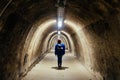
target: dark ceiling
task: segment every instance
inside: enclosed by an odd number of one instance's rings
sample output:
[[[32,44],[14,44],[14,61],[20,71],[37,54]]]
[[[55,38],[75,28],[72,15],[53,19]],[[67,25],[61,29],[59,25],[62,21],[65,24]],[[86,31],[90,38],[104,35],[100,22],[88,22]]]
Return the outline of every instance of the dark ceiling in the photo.
[[[77,19],[84,23],[90,23],[98,20],[99,19],[103,19],[112,15],[116,14],[120,12],[120,1],[118,0],[67,0],[66,3],[66,14],[64,14],[68,17],[71,17],[75,19]],[[57,13],[57,8],[56,6],[57,0],[13,0],[9,6],[10,13],[14,11],[23,17],[30,22],[33,22],[40,19],[47,17],[51,18],[55,18]],[[3,4],[7,4],[9,0],[0,0],[0,4],[1,4],[0,8],[0,12],[2,11],[5,5]]]

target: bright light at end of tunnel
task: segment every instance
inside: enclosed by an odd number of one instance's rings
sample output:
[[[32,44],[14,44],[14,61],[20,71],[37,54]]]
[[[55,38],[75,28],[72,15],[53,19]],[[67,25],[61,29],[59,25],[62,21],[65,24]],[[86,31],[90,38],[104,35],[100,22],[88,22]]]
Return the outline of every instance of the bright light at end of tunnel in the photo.
[[[59,36],[61,33],[59,30],[58,32]]]

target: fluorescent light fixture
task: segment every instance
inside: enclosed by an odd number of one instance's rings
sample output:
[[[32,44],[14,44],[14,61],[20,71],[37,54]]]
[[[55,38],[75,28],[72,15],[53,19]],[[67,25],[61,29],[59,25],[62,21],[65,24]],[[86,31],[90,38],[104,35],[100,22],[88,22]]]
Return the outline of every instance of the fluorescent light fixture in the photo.
[[[60,19],[58,19],[58,28],[62,27],[62,20]]]

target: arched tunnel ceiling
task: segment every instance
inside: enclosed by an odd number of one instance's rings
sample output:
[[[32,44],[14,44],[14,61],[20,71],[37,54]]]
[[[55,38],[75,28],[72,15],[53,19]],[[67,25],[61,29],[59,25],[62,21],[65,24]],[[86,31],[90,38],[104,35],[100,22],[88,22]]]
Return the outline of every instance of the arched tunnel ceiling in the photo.
[[[56,44],[58,37],[57,31],[53,31],[55,32],[52,32],[48,42],[48,47],[47,45],[48,49],[50,48],[54,48],[55,43]],[[68,50],[68,48],[70,52],[71,50],[71,45],[70,40],[67,33],[66,33],[62,31],[61,34],[61,36],[60,36],[63,43],[66,45],[66,49]]]
[[[75,53],[80,53],[82,54],[77,54],[78,57],[81,56],[81,60],[83,60],[88,67],[89,68],[94,70],[100,72],[102,76],[108,74],[107,78],[108,77],[114,76],[112,72],[115,71],[114,73],[120,73],[119,66],[115,66],[120,62],[115,61],[120,59],[118,55],[119,55],[119,40],[120,42],[119,35],[119,19],[116,18],[119,16],[114,16],[119,13],[120,13],[120,1],[118,0],[67,0],[66,6],[65,19],[70,21],[74,23],[73,26],[71,23],[67,22],[65,24],[64,31],[74,38],[73,43],[75,43],[75,48],[73,49],[77,52]],[[4,75],[6,74],[5,79],[1,79],[3,80],[14,80],[14,78],[9,77],[10,76],[9,72],[14,73],[14,71],[19,71],[18,68],[21,68],[20,72],[23,72],[23,69],[20,67],[23,67],[24,55],[26,54],[27,50],[31,50],[27,52],[32,52],[30,59],[30,66],[34,59],[36,57],[40,55],[36,53],[38,52],[44,52],[44,50],[39,50],[39,47],[43,47],[44,44],[42,43],[45,39],[47,35],[56,30],[54,26],[55,26],[52,22],[48,25],[46,26],[41,25],[47,22],[48,21],[53,19],[55,20],[57,16],[57,8],[56,6],[57,0],[0,0],[0,29],[1,33],[0,40],[0,48],[2,53],[4,54],[0,54],[0,62],[5,65],[1,65],[3,70],[7,72],[0,72]],[[85,29],[81,31],[79,27],[82,22],[83,25],[87,25]],[[105,19],[108,19],[108,24],[104,24]],[[97,23],[95,21],[102,20],[103,18],[103,22]],[[38,28],[39,30],[39,25],[41,28],[41,33],[39,33]],[[41,35],[38,36],[34,36],[37,32]],[[93,25],[90,26],[91,23],[94,23],[94,27]],[[35,44],[37,39],[38,44]],[[34,45],[36,45],[31,47],[32,43]],[[102,60],[104,60],[104,65],[102,61]],[[19,60],[20,64],[17,64]],[[16,78],[18,72],[16,72]],[[105,80],[110,80],[109,78]],[[107,27],[103,27],[107,25]],[[7,64],[6,60],[8,60]],[[10,78],[11,79],[6,78],[8,77]],[[108,71],[113,70],[110,72]],[[111,17],[113,18],[108,18]]]
[[[73,19],[77,19],[81,21],[83,23],[88,23],[88,24],[95,21],[99,20],[117,13],[120,12],[120,1],[118,0],[73,0],[75,1],[71,0],[67,0],[66,7],[66,18],[69,17],[67,18],[71,17]],[[14,12],[18,14],[26,20],[32,24],[35,24],[32,22],[36,22],[36,21],[43,18],[46,19],[46,17],[52,18],[56,18],[57,7],[56,6],[57,0],[9,0],[9,1],[7,0],[2,0],[0,1],[1,5],[0,8],[0,12],[2,13],[4,8],[8,8],[9,12],[10,13]],[[7,5],[10,7],[7,7],[3,4],[7,4],[10,1],[11,1],[11,4]],[[8,12],[4,12],[3,14],[0,15],[8,14]],[[1,15],[2,19],[3,19],[7,16],[2,17]]]

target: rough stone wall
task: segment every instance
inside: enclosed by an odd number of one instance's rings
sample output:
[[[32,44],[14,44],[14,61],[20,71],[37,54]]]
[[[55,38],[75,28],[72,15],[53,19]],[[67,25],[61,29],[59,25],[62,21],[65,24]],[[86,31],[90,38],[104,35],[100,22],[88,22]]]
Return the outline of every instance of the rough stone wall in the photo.
[[[22,54],[22,50],[28,33],[30,28],[28,25],[32,24],[39,19],[51,14],[55,12],[56,14],[56,9],[54,5],[57,1],[49,0],[45,0],[41,1],[35,0],[13,0],[13,1],[7,8],[2,15],[2,17],[0,16],[0,65],[1,63],[0,70],[0,79],[3,80],[17,80],[17,75],[21,75],[18,73],[21,73],[21,69],[23,69],[24,65],[23,67],[24,58],[26,51]],[[93,71],[98,72],[100,72],[103,77],[104,80],[119,80],[120,72],[120,57],[119,59],[120,53],[120,39],[119,35],[120,31],[120,15],[112,17],[111,17],[104,20],[101,20],[86,27],[84,30],[88,38],[91,38],[89,42],[94,49],[94,53],[92,54],[93,56],[94,66],[92,66]],[[68,13],[73,13],[75,16],[75,18],[80,18],[81,21],[85,23],[89,23],[99,20],[97,19],[102,19],[118,13],[120,8],[119,5],[120,1],[118,0],[101,0],[97,2],[98,1],[88,0],[83,0],[82,2],[79,0],[74,0],[76,1],[69,0],[68,9]],[[82,48],[77,43],[75,52],[76,51],[78,53],[82,53],[77,48]],[[74,43],[79,42],[76,35],[75,36],[71,35],[75,38]],[[0,13],[3,9],[3,7],[0,7]],[[33,58],[38,56],[40,54],[36,54]],[[43,51],[39,50],[37,52],[41,52]],[[77,54],[77,56],[82,56],[79,54]],[[3,1],[9,1],[7,0],[0,0]],[[44,44],[40,44],[41,47]],[[12,12],[16,11],[16,13]],[[107,14],[110,13],[109,15]]]
[[[88,42],[92,45],[91,46],[94,50],[93,57],[94,65],[91,69],[95,72],[101,72],[99,73],[103,76],[103,80],[120,80],[120,36],[119,38],[120,30],[120,21],[119,19],[120,15],[116,15],[118,16],[111,16],[108,18],[104,20],[100,20],[96,22],[91,24],[85,28],[84,29],[85,32],[88,39],[90,38],[91,41]]]
[[[82,57],[81,53],[82,53],[81,45],[79,39],[79,38],[76,33],[73,33],[70,35],[73,41],[75,47],[74,50],[75,48],[74,53],[75,55],[77,59],[83,60],[81,59]],[[81,58],[80,58],[80,57],[81,57]]]
[[[28,23],[24,20],[21,18],[20,17],[17,13],[11,13],[6,19],[4,23],[2,30],[1,28],[0,37],[0,65],[1,63],[0,70],[0,79],[3,80],[17,80],[18,76],[19,78],[20,61],[19,63],[20,59],[20,52],[18,52],[18,51],[20,50],[17,50],[22,48],[22,45],[20,45],[24,43],[24,39],[26,35],[25,32],[27,28],[25,27],[28,26]]]

